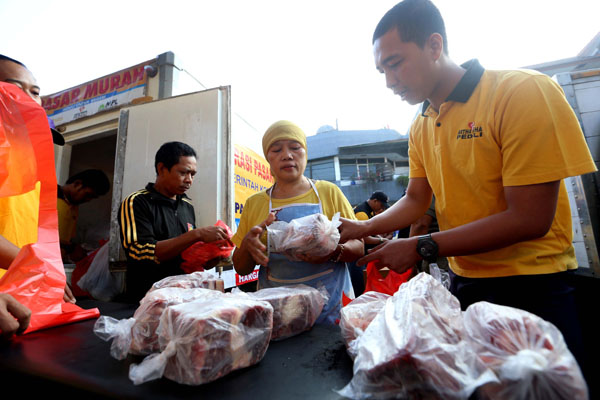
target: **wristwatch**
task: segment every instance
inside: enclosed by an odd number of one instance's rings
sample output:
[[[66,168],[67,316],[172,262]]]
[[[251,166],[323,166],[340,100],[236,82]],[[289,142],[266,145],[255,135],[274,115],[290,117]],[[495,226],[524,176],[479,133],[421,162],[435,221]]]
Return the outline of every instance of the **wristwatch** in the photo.
[[[423,259],[431,263],[437,262],[438,250],[438,246],[436,242],[432,238],[431,234],[426,234],[428,235],[423,235],[418,237],[417,247],[416,251]]]

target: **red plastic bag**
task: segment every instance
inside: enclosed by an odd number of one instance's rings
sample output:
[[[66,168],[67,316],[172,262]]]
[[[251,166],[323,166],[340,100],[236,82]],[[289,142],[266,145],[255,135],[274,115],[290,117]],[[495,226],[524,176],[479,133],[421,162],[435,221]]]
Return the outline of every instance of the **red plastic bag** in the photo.
[[[365,292],[372,291],[393,295],[403,283],[407,282],[411,277],[413,273],[412,268],[401,274],[397,273],[394,271],[390,270],[384,278],[378,268],[379,261],[377,259],[376,261],[372,261],[367,264],[367,277],[365,285]]]
[[[25,333],[99,316],[98,309],[85,310],[73,304],[63,302],[63,297],[66,279],[60,253],[56,204],[56,179],[54,161],[54,149],[46,115],[43,109],[29,98],[23,91],[14,85],[0,82],[0,195],[5,196],[18,195],[31,189],[31,183],[41,182],[38,225],[38,241],[24,246],[0,281],[0,292],[7,293],[32,311],[30,324]],[[14,171],[15,166],[28,166],[22,175],[19,167]]]
[[[199,271],[203,271],[209,261],[217,259],[230,257],[235,245],[229,239],[225,239],[208,243],[202,242],[198,242],[191,246],[181,253],[181,256],[184,261],[182,262],[181,267],[184,272],[189,273]],[[220,220],[215,223],[215,226],[223,228],[230,239],[232,235],[232,231],[225,223]]]

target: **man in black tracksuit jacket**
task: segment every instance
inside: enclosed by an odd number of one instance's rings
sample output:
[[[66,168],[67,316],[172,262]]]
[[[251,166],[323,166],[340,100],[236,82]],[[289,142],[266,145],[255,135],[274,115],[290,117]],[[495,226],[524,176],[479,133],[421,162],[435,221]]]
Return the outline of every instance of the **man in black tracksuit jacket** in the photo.
[[[227,234],[222,228],[214,226],[196,228],[194,209],[185,192],[191,187],[196,170],[196,152],[189,146],[180,142],[169,142],[162,145],[156,154],[155,165],[157,176],[154,183],[148,183],[146,188],[135,192],[126,197],[120,207],[118,220],[120,227],[122,245],[127,257],[126,296],[130,301],[138,301],[142,298],[153,283],[165,277],[184,273],[180,266],[182,262],[180,254],[191,245],[199,241],[210,242],[229,238]]]

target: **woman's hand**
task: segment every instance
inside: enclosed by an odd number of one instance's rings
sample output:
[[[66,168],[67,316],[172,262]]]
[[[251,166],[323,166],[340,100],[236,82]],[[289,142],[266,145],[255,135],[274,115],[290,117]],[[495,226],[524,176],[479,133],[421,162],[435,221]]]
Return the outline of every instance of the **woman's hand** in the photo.
[[[340,232],[340,243],[344,243],[352,239],[361,239],[366,236],[369,236],[366,232],[366,221],[351,220],[344,218],[340,218],[341,224],[338,229]]]
[[[267,226],[271,224],[275,219],[275,213],[269,213],[268,217],[261,223],[251,228],[242,241],[240,249],[248,253],[256,263],[265,266],[268,264],[269,260],[266,253],[267,251],[266,245],[261,242],[260,238]]]

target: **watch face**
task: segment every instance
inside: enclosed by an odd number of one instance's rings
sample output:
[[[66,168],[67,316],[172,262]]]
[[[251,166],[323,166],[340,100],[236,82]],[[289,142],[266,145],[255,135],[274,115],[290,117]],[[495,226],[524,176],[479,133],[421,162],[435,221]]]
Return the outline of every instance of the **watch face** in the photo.
[[[434,262],[437,257],[438,248],[436,243],[430,238],[419,239],[417,246],[417,253],[427,261]]]

